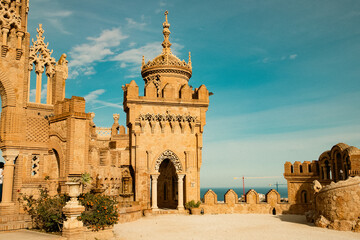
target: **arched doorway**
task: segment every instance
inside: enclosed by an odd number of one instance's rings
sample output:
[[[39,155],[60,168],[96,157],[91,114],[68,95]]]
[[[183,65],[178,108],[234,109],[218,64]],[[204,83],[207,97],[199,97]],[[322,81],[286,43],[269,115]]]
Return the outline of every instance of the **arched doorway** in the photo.
[[[272,208],[271,213],[272,215],[276,215],[276,209],[274,208]]]
[[[158,200],[157,198],[159,208],[163,208],[176,209],[178,205],[178,189],[177,176],[174,164],[168,159],[164,159],[160,165],[159,170],[160,175],[159,176],[157,184],[157,188],[158,194],[157,193]]]
[[[153,211],[157,211],[159,207],[164,208],[176,209],[180,211],[184,210],[184,201],[185,197],[184,180],[185,176],[182,165],[178,157],[175,153],[170,150],[166,150],[156,159],[154,167],[154,171],[151,175],[151,207]]]

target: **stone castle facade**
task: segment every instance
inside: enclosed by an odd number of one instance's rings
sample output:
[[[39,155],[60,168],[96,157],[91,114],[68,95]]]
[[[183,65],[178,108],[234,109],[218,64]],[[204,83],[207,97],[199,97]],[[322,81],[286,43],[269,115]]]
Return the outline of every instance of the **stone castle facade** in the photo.
[[[299,209],[304,213],[311,209],[315,195],[314,197],[315,192],[313,187],[313,183],[316,179],[322,186],[326,186],[332,183],[336,183],[342,180],[346,180],[351,177],[360,176],[360,151],[358,148],[342,143],[340,143],[335,145],[329,150],[322,153],[319,157],[319,159],[311,162],[307,161],[303,162],[296,162],[293,164],[287,161],[284,166],[284,176],[287,181],[288,189],[288,201],[294,208]]]
[[[52,56],[52,52],[45,41],[44,32],[40,24],[37,32],[36,41],[30,42],[30,35],[27,31],[28,0],[0,0],[0,27],[2,36],[0,68],[0,91],[2,106],[0,132],[0,146],[5,160],[3,194],[0,206],[0,216],[8,216],[7,219],[19,220],[16,216],[22,211],[18,201],[19,194],[38,195],[40,185],[49,189],[51,195],[68,192],[68,186],[64,183],[71,179],[80,178],[81,174],[89,173],[95,181],[84,190],[101,192],[117,197],[120,202],[129,204],[136,203],[139,209],[149,209],[168,208],[183,211],[185,202],[192,200],[200,201],[200,169],[202,161],[202,136],[206,122],[206,114],[209,104],[209,92],[203,84],[194,90],[188,83],[192,74],[191,53],[188,62],[182,61],[171,52],[170,33],[166,11],[163,26],[163,52],[154,59],[148,62],[142,61],[141,73],[145,83],[144,96],[139,95],[139,88],[134,80],[122,87],[124,94],[124,110],[126,114],[126,127],[119,125],[120,114],[113,114],[114,122],[111,128],[99,128],[93,122],[94,114],[85,112],[85,98],[78,97],[65,98],[65,85],[68,74],[66,53],[57,62]],[[36,75],[36,93],[35,102],[29,102],[31,75]],[[47,81],[47,92],[46,103],[41,103],[41,89],[43,81]]]
[[[22,215],[22,208],[17,200],[20,194],[39,195],[39,186],[48,188],[51,195],[68,192],[70,187],[64,183],[72,179],[80,178],[82,174],[89,173],[94,180],[92,185],[88,185],[83,191],[92,191],[118,197],[124,215],[120,220],[125,221],[132,216],[140,216],[143,211],[157,212],[160,208],[183,212],[185,202],[200,200],[200,170],[202,162],[202,137],[205,125],[210,93],[204,85],[194,89],[188,84],[193,72],[190,52],[188,62],[182,61],[171,52],[169,24],[166,11],[163,26],[164,41],[162,53],[152,60],[146,62],[144,56],[142,60],[141,73],[145,84],[143,97],[139,93],[139,88],[134,80],[123,86],[126,127],[119,124],[120,114],[113,114],[114,122],[111,128],[99,128],[94,123],[95,114],[85,112],[85,98],[78,97],[65,98],[65,85],[68,74],[68,62],[64,53],[57,62],[52,56],[52,51],[45,41],[44,32],[40,24],[37,30],[36,40],[30,41],[30,35],[27,31],[28,0],[0,0],[0,27],[1,31],[0,70],[0,93],[2,107],[0,125],[0,145],[5,163],[4,172],[3,193],[0,205],[0,231],[26,227],[29,223],[27,215]],[[288,182],[288,202],[282,201],[279,194],[274,189],[267,193],[265,202],[260,202],[258,193],[251,189],[245,196],[245,201],[241,202],[234,191],[230,190],[226,193],[224,203],[218,203],[216,194],[211,190],[205,194],[202,206],[205,213],[293,213],[302,214],[311,209],[315,195],[312,184],[315,179],[325,186],[360,174],[360,150],[345,144],[337,144],[331,150],[321,154],[318,161],[286,163],[284,176]],[[35,102],[30,102],[30,81],[36,78],[36,91]],[[46,104],[41,101],[41,90],[43,81],[47,82]]]

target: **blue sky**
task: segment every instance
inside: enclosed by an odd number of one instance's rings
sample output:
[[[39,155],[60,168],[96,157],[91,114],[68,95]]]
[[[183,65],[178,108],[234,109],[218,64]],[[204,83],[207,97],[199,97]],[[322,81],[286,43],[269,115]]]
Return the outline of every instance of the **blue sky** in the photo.
[[[315,160],[323,152],[339,142],[360,147],[360,78],[360,0],[346,0],[299,1],[291,0],[182,1],[50,0],[30,0],[30,9],[28,30],[35,39],[37,24],[42,23],[50,49],[54,49],[53,55],[57,60],[63,53],[67,53],[70,66],[70,78],[67,82],[66,97],[85,96],[87,103],[87,111],[94,112],[97,126],[112,126],[112,113],[120,113],[121,122],[126,122],[122,106],[123,94],[121,86],[134,79],[142,90],[143,82],[140,73],[141,56],[145,55],[146,61],[161,53],[163,12],[168,9],[173,52],[181,59],[187,59],[188,51],[192,53],[193,74],[189,84],[195,87],[205,84],[214,94],[211,99],[204,136],[203,161],[201,172],[201,187],[228,187],[241,185],[240,181],[232,180],[235,176],[281,176],[277,179],[247,180],[249,186],[263,186],[275,181],[286,182],[282,177],[284,161],[298,161]],[[35,88],[34,80],[31,86]]]

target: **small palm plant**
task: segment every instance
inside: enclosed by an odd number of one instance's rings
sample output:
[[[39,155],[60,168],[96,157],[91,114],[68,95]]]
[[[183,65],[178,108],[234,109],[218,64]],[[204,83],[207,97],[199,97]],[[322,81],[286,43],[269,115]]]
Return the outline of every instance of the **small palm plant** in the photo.
[[[84,172],[86,173],[81,174],[80,181],[80,182],[82,186],[82,192],[84,192],[84,188],[89,184],[92,182],[92,178],[90,174],[91,173]]]

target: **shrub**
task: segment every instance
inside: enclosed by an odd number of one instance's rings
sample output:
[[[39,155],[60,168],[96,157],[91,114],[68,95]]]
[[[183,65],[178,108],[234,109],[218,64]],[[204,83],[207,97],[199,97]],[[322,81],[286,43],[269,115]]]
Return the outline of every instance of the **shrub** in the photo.
[[[185,206],[186,209],[197,208],[200,206],[201,202],[199,201],[195,203],[195,201],[193,200],[191,201],[186,203]]]
[[[70,199],[70,197],[66,195],[61,195],[50,197],[47,189],[40,189],[40,197],[36,200],[32,195],[28,196],[24,195],[19,198],[19,201],[23,203],[24,209],[32,218],[33,226],[47,232],[58,232],[62,231],[63,223],[66,219],[66,217],[63,213],[62,209]],[[118,222],[118,217],[117,202],[112,197],[101,195],[97,195],[89,193],[79,195],[79,203],[84,206],[86,210],[77,218],[80,220],[88,227],[95,231],[102,229],[109,226],[112,226]]]
[[[118,216],[117,201],[112,198],[113,197],[102,195],[95,195],[91,193],[87,193],[79,196],[79,200],[81,204],[85,207],[85,211],[77,218],[83,222],[83,223],[94,231],[97,231],[106,227],[112,226],[118,222]]]
[[[61,232],[63,225],[63,223],[66,218],[62,211],[62,209],[70,198],[66,195],[60,195],[52,197],[48,195],[48,189],[40,189],[40,197],[36,200],[32,195],[28,196],[24,195],[19,198],[19,201],[23,203],[25,211],[31,216],[34,227],[43,230],[47,232]]]

